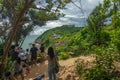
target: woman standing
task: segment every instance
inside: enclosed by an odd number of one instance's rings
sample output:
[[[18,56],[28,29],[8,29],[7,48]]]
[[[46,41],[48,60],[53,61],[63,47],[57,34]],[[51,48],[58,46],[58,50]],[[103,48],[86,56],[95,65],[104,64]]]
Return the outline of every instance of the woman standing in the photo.
[[[14,73],[15,78],[18,79],[19,74],[21,76],[21,80],[24,80],[23,69],[23,64],[24,64],[19,57],[18,57],[13,63],[11,67],[11,69]]]
[[[48,62],[48,72],[49,80],[56,80],[56,74],[54,68],[55,70],[56,60],[53,48],[51,47],[49,47],[48,50],[47,58]]]
[[[24,80],[23,67],[24,64],[27,68],[28,66],[28,65],[22,61],[21,60],[19,57],[12,63],[11,70],[15,73],[13,74],[16,79],[18,79],[18,76],[21,76],[21,80]]]

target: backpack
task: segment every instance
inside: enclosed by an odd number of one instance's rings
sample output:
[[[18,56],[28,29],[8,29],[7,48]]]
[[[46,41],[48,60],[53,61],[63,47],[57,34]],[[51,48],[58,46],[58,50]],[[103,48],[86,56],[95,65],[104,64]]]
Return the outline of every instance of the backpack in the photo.
[[[59,67],[60,66],[56,65],[54,71],[55,69],[55,73],[58,73],[59,71]]]
[[[57,59],[55,57],[55,69],[54,67],[55,73],[57,73],[59,72],[59,65]]]
[[[58,73],[59,71],[59,64],[56,57],[52,60],[51,61],[50,68],[54,70],[55,73]],[[49,57],[49,56],[48,55],[48,57]]]

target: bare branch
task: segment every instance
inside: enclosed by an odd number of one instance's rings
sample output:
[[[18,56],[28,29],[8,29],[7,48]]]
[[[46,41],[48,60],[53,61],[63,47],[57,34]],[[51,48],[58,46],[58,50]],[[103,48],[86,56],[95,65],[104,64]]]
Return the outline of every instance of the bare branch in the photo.
[[[73,4],[74,5],[81,10],[81,11],[84,15],[84,12],[81,5],[81,0],[80,0],[79,4],[80,2],[80,6],[79,7],[76,3],[75,5],[75,0],[74,2],[72,1],[71,1]]]
[[[83,9],[77,5],[72,1],[71,1],[74,5],[80,9]]]
[[[36,8],[38,7],[35,8],[31,7],[34,9],[46,11],[50,12],[50,10],[43,8]]]

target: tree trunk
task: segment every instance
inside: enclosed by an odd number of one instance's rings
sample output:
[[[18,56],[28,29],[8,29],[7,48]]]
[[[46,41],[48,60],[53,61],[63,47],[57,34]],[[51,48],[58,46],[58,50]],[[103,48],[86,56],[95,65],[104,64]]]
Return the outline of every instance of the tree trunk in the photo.
[[[9,49],[13,39],[14,39],[15,33],[16,32],[15,28],[16,29],[15,27],[11,32],[10,35],[5,42],[5,46],[4,47],[2,61],[1,62],[0,73],[3,73],[6,67],[8,54]],[[15,31],[14,33],[14,29],[15,30]]]
[[[15,40],[15,44],[18,45],[19,45],[18,41],[18,37],[16,35]],[[16,34],[17,34],[17,33],[16,32]]]
[[[24,39],[21,41],[20,46],[21,47],[26,38],[25,36]]]
[[[16,16],[13,22],[15,22],[11,25],[12,29],[9,35],[8,36],[8,37],[5,42],[3,53],[3,55],[0,68],[0,72],[2,75],[0,77],[2,77],[6,67],[8,55],[9,50],[12,42],[16,35],[16,33],[20,26],[22,26],[20,23],[22,19],[24,16],[24,14],[26,11],[31,5],[34,1],[35,0],[31,0],[31,1],[25,4],[23,8],[20,12],[17,18]]]

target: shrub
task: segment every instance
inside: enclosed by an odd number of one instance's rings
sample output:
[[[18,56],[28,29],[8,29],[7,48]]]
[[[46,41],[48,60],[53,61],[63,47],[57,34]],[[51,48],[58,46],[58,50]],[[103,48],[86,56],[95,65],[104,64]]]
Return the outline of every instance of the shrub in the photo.
[[[96,57],[96,59],[94,63],[96,65],[94,67],[88,70],[88,73],[85,73],[85,77],[84,75],[85,80],[112,80],[110,79],[114,77],[113,76],[112,74],[115,70],[115,64],[114,66],[113,61],[115,61],[116,56],[113,52],[115,51],[111,48],[106,49],[104,48],[99,49],[101,48],[96,48],[96,54],[97,52]]]
[[[82,79],[84,74],[86,71],[86,65],[84,61],[85,60],[76,60],[75,63],[75,67],[77,71],[77,72],[79,75],[79,79],[81,80]]]
[[[71,55],[65,52],[60,52],[59,56],[57,57],[61,60],[62,59],[67,59],[73,57]]]
[[[116,53],[115,52],[113,48],[109,48],[105,49],[106,48],[99,48],[101,47],[97,48],[97,46],[95,50],[96,56],[96,58],[94,62],[93,61],[93,66],[91,68],[87,68],[88,65],[83,61],[79,60],[77,61],[76,65],[76,69],[79,75],[80,80],[119,80],[120,78],[119,76],[115,76],[116,68],[114,64],[114,61],[116,61],[118,57],[117,58],[118,54]]]

